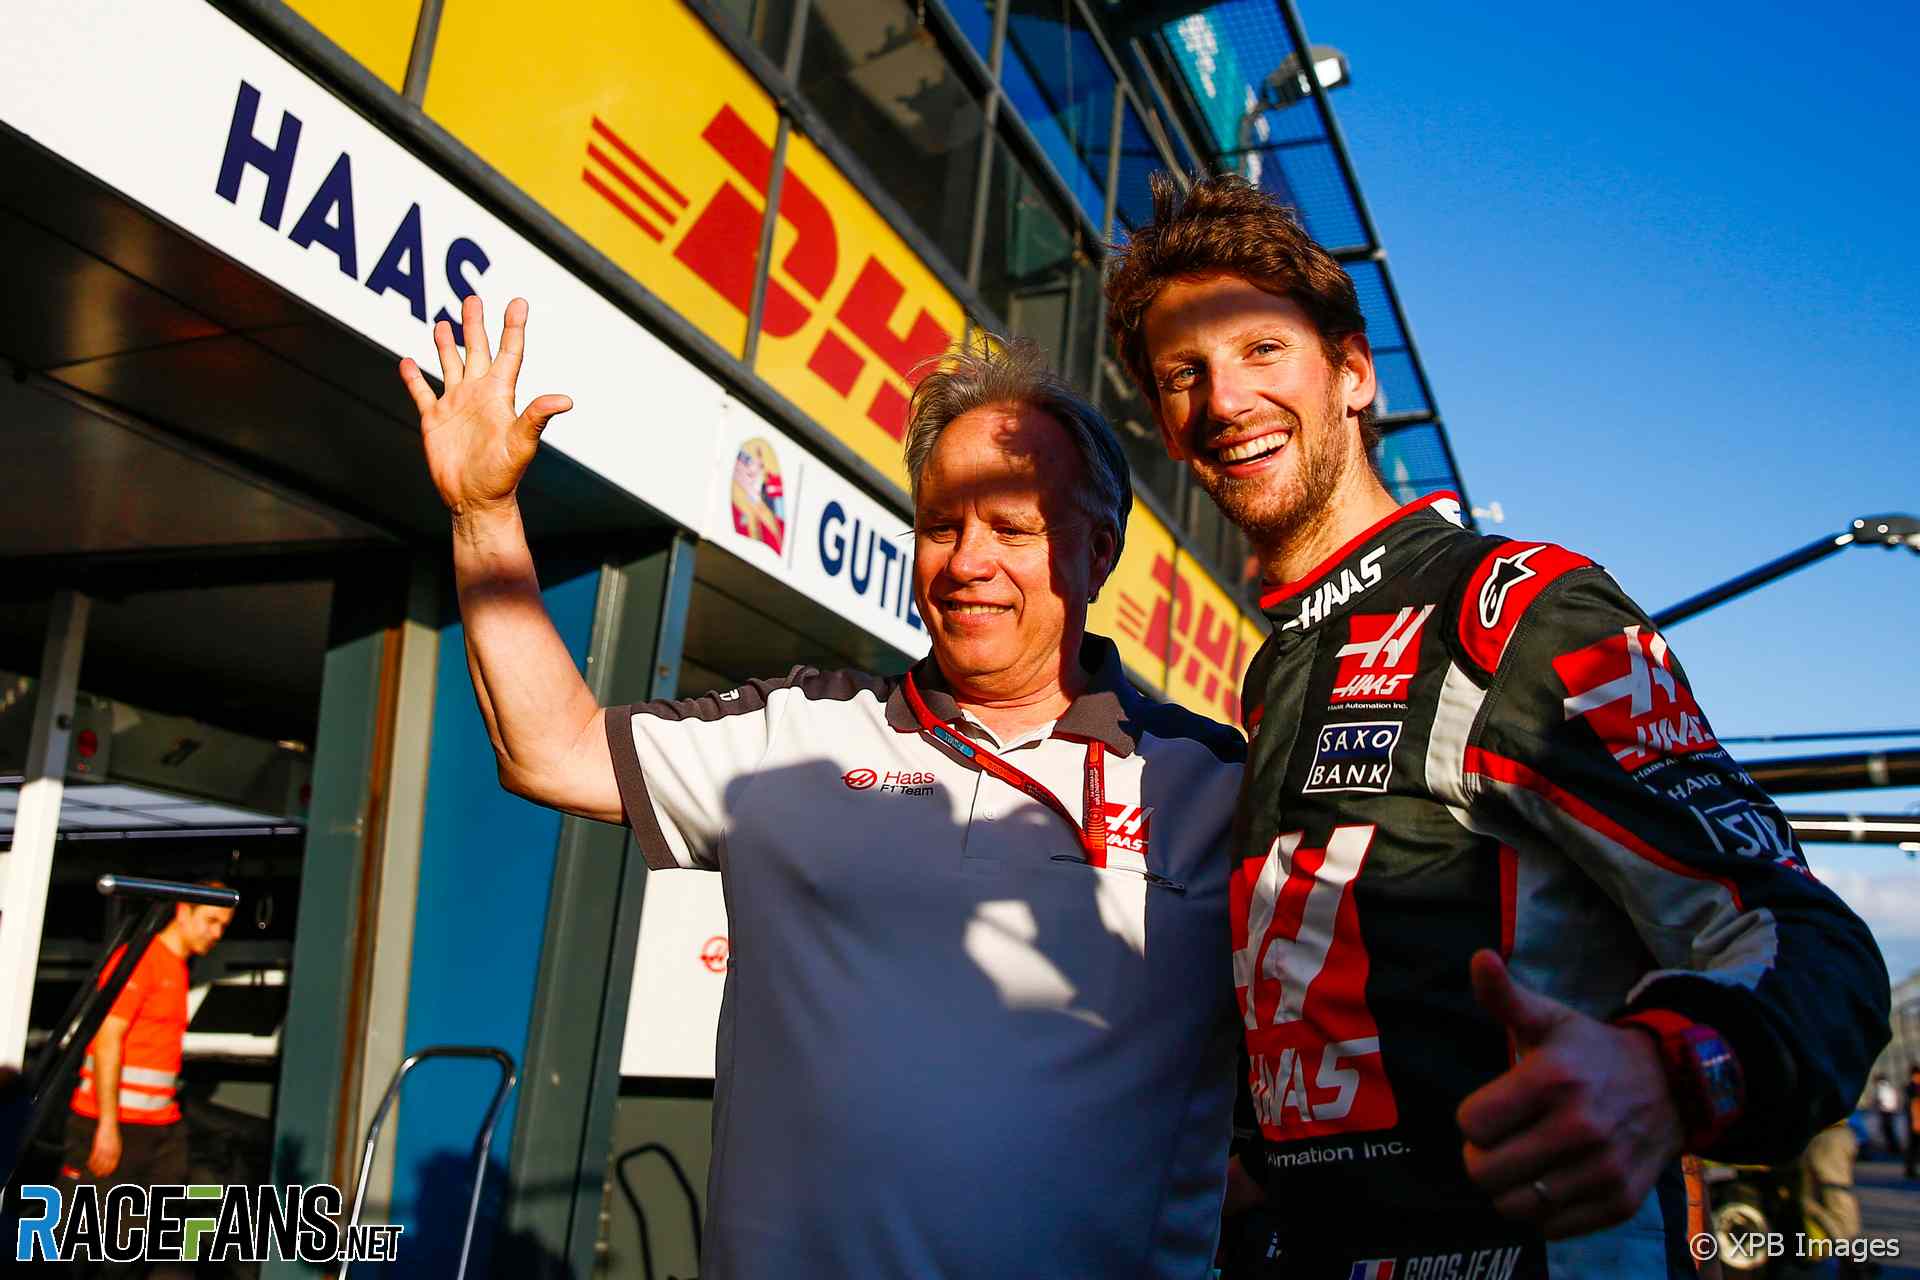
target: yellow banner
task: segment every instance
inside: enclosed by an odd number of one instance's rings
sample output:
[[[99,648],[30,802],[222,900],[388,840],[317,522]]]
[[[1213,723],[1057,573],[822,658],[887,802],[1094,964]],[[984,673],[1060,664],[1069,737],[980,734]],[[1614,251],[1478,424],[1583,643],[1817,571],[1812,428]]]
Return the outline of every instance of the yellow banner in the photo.
[[[427,113],[559,219],[724,348],[739,354],[744,341],[776,115],[771,101],[718,40],[679,3],[632,4],[629,0],[579,0],[561,12],[507,0],[463,0],[447,7],[440,29],[424,107]],[[748,139],[763,140],[757,154]]]
[[[391,0],[373,5],[363,0],[287,0],[289,7],[395,91],[402,91],[420,8],[420,0]]]
[[[1089,629],[1113,637],[1130,669],[1153,685],[1162,696],[1212,718],[1239,726],[1241,680],[1266,631],[1264,623],[1248,615],[1193,559],[1178,549],[1166,527],[1143,505],[1136,505],[1130,519],[1126,550],[1119,565],[1089,613]]]
[[[756,364],[764,378],[876,468],[905,487],[902,442],[913,368],[962,336],[964,309],[811,141],[797,131],[790,136],[767,304]],[[786,300],[783,319],[776,323],[775,285]],[[795,274],[810,270],[814,283]]]
[[[443,18],[425,105],[428,113],[610,259],[725,348],[742,352],[767,201],[778,114],[769,98],[700,20],[678,3],[634,5],[626,0],[582,0],[561,21],[548,11],[502,0],[463,0]],[[854,451],[905,488],[899,448],[911,367],[960,335],[965,317],[959,304],[816,147],[797,131],[790,136],[764,308],[757,372]]]

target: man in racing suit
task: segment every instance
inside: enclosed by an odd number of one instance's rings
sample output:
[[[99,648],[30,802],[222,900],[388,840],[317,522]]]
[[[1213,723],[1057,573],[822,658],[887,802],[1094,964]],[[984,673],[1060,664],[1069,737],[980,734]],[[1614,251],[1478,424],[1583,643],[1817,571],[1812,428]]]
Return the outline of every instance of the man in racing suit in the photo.
[[[1248,670],[1243,707],[1253,743],[1234,829],[1233,960],[1247,1046],[1246,1114],[1255,1137],[1240,1152],[1280,1229],[1260,1252],[1286,1278],[1691,1276],[1680,1153],[1738,1160],[1788,1159],[1851,1105],[1889,1029],[1887,972],[1864,924],[1812,877],[1781,813],[1717,743],[1667,642],[1598,566],[1556,545],[1479,537],[1460,527],[1458,501],[1438,493],[1397,509],[1367,462],[1376,381],[1351,280],[1267,198],[1232,177],[1199,182],[1185,198],[1157,182],[1155,221],[1134,233],[1109,284],[1111,329],[1174,454],[1250,537],[1267,568],[1271,636]]]

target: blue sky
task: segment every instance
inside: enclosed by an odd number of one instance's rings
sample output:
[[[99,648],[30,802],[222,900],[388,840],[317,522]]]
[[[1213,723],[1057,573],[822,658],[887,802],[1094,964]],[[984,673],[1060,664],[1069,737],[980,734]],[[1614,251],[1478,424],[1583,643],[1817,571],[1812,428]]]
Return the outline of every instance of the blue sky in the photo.
[[[1604,563],[1643,605],[1654,610],[1875,512],[1920,512],[1920,311],[1914,232],[1920,221],[1920,100],[1909,59],[1920,42],[1920,5],[1883,3],[1554,6],[1440,6],[1392,0],[1299,0],[1310,37],[1348,54],[1354,82],[1332,98],[1474,503],[1500,502],[1507,535],[1556,539]],[[1920,726],[1920,555],[1855,549],[1673,629],[1670,637],[1720,735]],[[1889,846],[1812,846],[1811,865],[1874,926],[1896,979],[1920,968],[1920,864]],[[1893,812],[1920,805],[1920,789],[1785,797],[1785,808]],[[1920,741],[1891,743],[1732,748],[1748,758]]]

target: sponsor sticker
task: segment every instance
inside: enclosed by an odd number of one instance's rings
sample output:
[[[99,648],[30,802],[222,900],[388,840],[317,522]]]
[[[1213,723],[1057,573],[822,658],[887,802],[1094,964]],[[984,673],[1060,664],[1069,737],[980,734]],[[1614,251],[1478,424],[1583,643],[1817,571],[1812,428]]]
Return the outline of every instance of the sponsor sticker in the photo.
[[[1327,725],[1319,731],[1314,756],[1303,791],[1309,793],[1355,792],[1386,793],[1391,777],[1392,753],[1400,738],[1402,723],[1398,721],[1371,721]]]

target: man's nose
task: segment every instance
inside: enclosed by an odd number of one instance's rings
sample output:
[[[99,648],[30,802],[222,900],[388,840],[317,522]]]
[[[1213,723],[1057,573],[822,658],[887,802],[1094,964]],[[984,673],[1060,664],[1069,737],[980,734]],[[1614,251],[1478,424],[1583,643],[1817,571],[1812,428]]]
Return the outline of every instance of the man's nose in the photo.
[[[969,522],[960,529],[946,567],[948,577],[964,582],[984,580],[993,577],[997,567],[991,530],[981,523]]]
[[[1253,379],[1243,370],[1229,362],[1209,367],[1206,378],[1206,402],[1209,419],[1221,423],[1231,423],[1255,406],[1257,399]]]

